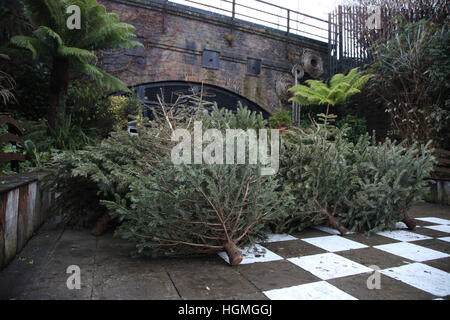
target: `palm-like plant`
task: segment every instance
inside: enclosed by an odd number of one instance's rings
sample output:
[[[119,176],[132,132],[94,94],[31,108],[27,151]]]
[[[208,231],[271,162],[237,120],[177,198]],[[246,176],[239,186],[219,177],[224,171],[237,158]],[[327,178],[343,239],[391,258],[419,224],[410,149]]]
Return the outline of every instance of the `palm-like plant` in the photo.
[[[367,74],[363,75],[357,68],[350,70],[347,75],[343,74],[336,74],[330,79],[329,84],[318,80],[307,80],[305,85],[300,84],[288,89],[294,93],[294,95],[290,100],[297,102],[300,106],[319,105],[326,105],[327,107],[324,124],[326,127],[327,120],[329,116],[329,107],[345,101],[351,96],[361,91],[361,89],[372,76],[371,74]]]
[[[136,37],[133,33],[135,29],[132,25],[119,22],[118,16],[113,13],[107,13],[105,7],[97,3],[97,0],[22,0],[26,17],[33,26],[34,30],[32,36],[19,35],[12,38],[11,43],[16,46],[29,50],[32,54],[33,59],[49,62],[51,69],[51,82],[48,120],[51,126],[55,125],[59,117],[65,114],[65,101],[70,80],[70,72],[74,72],[86,74],[106,88],[113,91],[129,90],[123,82],[95,66],[97,60],[95,50],[116,49],[125,49],[141,46],[140,42],[131,39]],[[66,12],[67,8],[74,4],[80,8],[81,29],[68,29],[67,20],[71,14]]]

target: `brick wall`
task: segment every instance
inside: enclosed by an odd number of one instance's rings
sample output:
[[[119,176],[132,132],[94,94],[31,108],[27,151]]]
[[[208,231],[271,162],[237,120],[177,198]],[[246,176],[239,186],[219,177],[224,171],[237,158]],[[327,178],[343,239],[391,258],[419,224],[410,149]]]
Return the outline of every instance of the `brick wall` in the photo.
[[[325,44],[293,36],[287,37],[282,33],[242,23],[234,25],[232,45],[227,41],[226,36],[231,33],[231,25],[229,20],[222,18],[153,3],[144,0],[124,1],[101,0],[109,12],[118,12],[121,21],[135,25],[138,38],[144,44],[144,48],[106,52],[100,53],[100,64],[106,70],[117,76],[129,85],[134,85],[158,81],[175,80],[202,82],[220,86],[242,95],[272,113],[280,107],[280,101],[275,89],[277,81],[284,75],[290,75],[292,66],[301,55],[303,48],[312,49],[320,55],[326,70],[327,48]],[[204,49],[220,52],[219,69],[204,68],[202,56]],[[247,61],[250,57],[261,61],[261,73],[256,76],[247,73]]]

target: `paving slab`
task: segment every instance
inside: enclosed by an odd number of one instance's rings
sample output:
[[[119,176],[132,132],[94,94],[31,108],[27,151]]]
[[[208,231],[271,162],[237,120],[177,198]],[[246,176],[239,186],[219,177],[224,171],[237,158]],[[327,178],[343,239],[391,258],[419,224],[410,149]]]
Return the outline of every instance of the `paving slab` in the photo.
[[[328,282],[336,287],[360,300],[429,300],[435,298],[435,296],[422,290],[410,286],[398,280],[386,276],[380,273],[379,290],[371,285],[371,289],[367,286],[367,282],[370,276],[374,275],[374,272],[371,273],[357,275],[329,280]]]
[[[322,253],[328,252],[323,249],[301,240],[294,240],[292,241],[285,241],[273,243],[267,243],[263,244],[266,248],[270,250],[276,254],[286,259],[289,258],[304,256]]]
[[[448,236],[448,233],[437,230],[426,228],[428,227],[417,227],[414,231],[414,233],[427,236],[434,238],[443,237]]]
[[[374,248],[405,258],[414,261],[421,262],[429,260],[433,260],[442,258],[449,257],[449,255],[445,253],[435,250],[431,249],[415,244],[407,242],[401,242],[397,243],[375,246]]]
[[[431,239],[427,240],[423,240],[414,242],[414,244],[431,249],[445,253],[450,254],[450,243],[448,242],[437,239]]]
[[[450,286],[450,266],[449,207],[421,203],[409,213],[412,218],[417,217],[418,228],[408,231],[402,223],[397,223],[395,230],[369,235],[358,233],[341,236],[327,226],[318,229],[308,228],[302,231],[285,234],[269,234],[266,240],[243,250],[244,262],[237,266],[229,266],[225,253],[200,256],[165,258],[137,257],[132,255],[136,245],[114,236],[111,231],[100,237],[93,237],[87,229],[75,230],[52,227],[44,225],[10,264],[0,272],[0,299],[113,299],[147,299],[170,300],[187,299],[200,300],[209,299],[232,300],[297,299],[329,299],[333,300],[374,299],[448,299]],[[78,266],[80,270],[81,289],[68,289],[67,280],[73,274],[67,273],[68,266]],[[379,267],[381,289],[368,289],[367,280],[377,272],[372,269],[374,265]]]
[[[320,254],[309,256],[287,259],[289,261],[313,274],[323,280],[327,280],[340,277],[372,271],[367,267],[333,253],[326,253],[324,254]]]
[[[96,272],[94,280],[94,285],[92,299],[97,300],[169,300],[178,300],[180,297],[171,280],[166,272],[148,272],[144,270],[124,270],[120,273],[114,273]]]
[[[47,258],[61,234],[63,230],[48,230],[41,228],[38,234],[29,240],[26,246],[4,270],[0,272],[0,300],[5,299],[15,299],[17,298],[32,285],[33,280],[38,276],[40,271],[47,260]]]
[[[374,248],[370,247],[371,248],[365,248],[354,250],[350,250],[338,252],[336,254],[350,260],[358,263],[367,267],[373,266],[377,266],[382,269],[387,269],[385,268],[400,266],[408,263],[412,263],[413,261],[390,253],[378,250]]]
[[[414,264],[409,264],[398,267],[386,269],[381,271],[383,274],[407,284],[416,288],[422,290],[439,297],[444,297],[450,294],[450,274],[441,270],[422,263],[412,263]]]
[[[276,289],[264,292],[264,294],[272,300],[356,300],[356,298],[325,281],[318,281],[320,282],[315,282],[301,285],[278,289]]]
[[[312,282],[320,281],[320,279],[309,272],[301,268],[286,260],[275,261],[251,264],[238,266],[237,269],[244,277],[255,285],[259,289],[263,291],[280,288]]]
[[[384,237],[380,235],[374,234],[367,235],[359,233],[355,233],[357,234],[346,235],[345,238],[351,240],[355,241],[368,246],[372,246],[386,244],[398,242],[400,242],[400,241],[390,238]]]
[[[180,295],[183,299],[214,298],[222,298],[241,294],[251,294],[259,292],[257,288],[240,274],[232,268],[231,268],[213,273],[208,270],[199,269],[196,271],[177,271],[169,273],[172,280]]]
[[[430,260],[422,262],[423,264],[428,265],[435,268],[442,270],[448,273],[450,273],[450,257],[448,258],[444,258],[440,259]]]

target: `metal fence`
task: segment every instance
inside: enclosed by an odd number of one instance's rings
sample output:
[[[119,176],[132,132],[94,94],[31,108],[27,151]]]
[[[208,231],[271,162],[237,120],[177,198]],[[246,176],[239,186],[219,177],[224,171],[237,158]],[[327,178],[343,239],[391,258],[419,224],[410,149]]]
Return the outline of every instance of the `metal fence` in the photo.
[[[370,62],[371,58],[369,50],[369,44],[364,43],[364,35],[367,31],[366,22],[369,16],[367,8],[359,6],[338,6],[329,16],[328,56],[329,58],[328,65],[329,75],[331,76],[337,73],[345,72],[352,68],[360,66]]]
[[[237,20],[254,23],[263,26],[282,31],[289,35],[298,35],[325,42],[328,42],[328,21],[324,19],[319,18],[261,0],[207,0],[203,1],[189,0],[171,0],[168,4],[176,6],[178,4],[189,6],[201,9],[228,17],[233,21]]]

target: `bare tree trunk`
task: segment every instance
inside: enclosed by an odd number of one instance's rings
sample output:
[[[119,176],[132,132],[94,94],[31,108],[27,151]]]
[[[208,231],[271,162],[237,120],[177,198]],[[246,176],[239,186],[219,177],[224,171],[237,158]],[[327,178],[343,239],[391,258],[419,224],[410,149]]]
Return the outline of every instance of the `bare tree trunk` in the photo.
[[[238,265],[243,259],[242,253],[240,251],[234,243],[230,241],[224,245],[224,248],[229,258],[229,263],[233,266]]]
[[[416,226],[416,224],[415,220],[411,218],[410,218],[405,212],[403,220],[401,221],[405,223],[409,230],[414,230]]]
[[[94,236],[99,236],[103,234],[106,230],[110,221],[112,220],[109,214],[108,213],[104,213],[97,221],[95,226],[94,227],[91,231],[91,234]]]
[[[334,228],[339,231],[341,235],[346,235],[348,231],[341,223],[334,218],[334,216],[329,213],[326,209],[321,206],[317,200],[314,200],[316,204],[321,210],[325,215],[327,215],[329,222],[332,226]]]
[[[59,121],[65,116],[65,103],[69,81],[69,63],[66,59],[54,58],[53,65],[51,73],[50,88],[49,107],[47,119],[51,127],[56,126]]]

